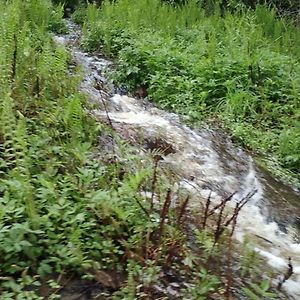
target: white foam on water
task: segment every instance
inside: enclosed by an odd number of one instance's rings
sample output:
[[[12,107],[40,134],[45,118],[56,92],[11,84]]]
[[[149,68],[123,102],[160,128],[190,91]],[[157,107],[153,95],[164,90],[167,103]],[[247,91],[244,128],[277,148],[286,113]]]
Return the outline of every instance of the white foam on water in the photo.
[[[263,257],[270,266],[282,274],[287,270],[288,257],[292,258],[294,273],[283,285],[283,289],[288,293],[291,299],[300,299],[300,244],[296,243],[290,235],[282,232],[276,222],[268,222],[261,209],[267,201],[264,192],[264,186],[257,175],[256,170],[251,158],[245,154],[242,150],[234,148],[225,141],[220,151],[220,143],[216,145],[214,133],[210,131],[195,131],[180,123],[179,117],[174,114],[164,112],[150,105],[146,107],[142,101],[127,96],[116,94],[109,98],[103,99],[101,93],[94,88],[93,84],[103,70],[111,63],[95,56],[89,56],[78,49],[74,46],[72,50],[75,60],[82,66],[86,76],[81,86],[82,90],[87,94],[89,98],[100,103],[105,101],[109,111],[94,110],[95,115],[106,118],[108,113],[110,120],[114,123],[128,124],[135,127],[145,135],[158,136],[171,144],[175,152],[164,157],[163,163],[176,172],[181,179],[178,185],[189,191],[193,196],[192,206],[199,206],[199,201],[205,200],[210,195],[212,201],[217,202],[225,195],[237,192],[233,198],[233,204],[254,191],[256,191],[249,203],[245,205],[239,214],[235,235],[237,240],[242,241],[246,238],[251,240],[256,246],[256,251]],[[55,37],[57,43],[68,43],[68,37]],[[190,180],[191,176],[195,179]]]
[[[142,128],[156,128],[157,133],[172,144],[172,145],[178,152],[165,157],[165,162],[180,169],[179,173],[185,175],[190,174],[196,177],[196,181],[190,182],[184,181],[183,186],[196,194],[196,198],[206,199],[209,194],[214,202],[220,201],[221,197],[217,191],[212,192],[206,188],[201,188],[203,185],[202,180],[215,184],[220,184],[222,189],[228,193],[237,192],[233,199],[237,201],[255,190],[256,192],[253,196],[250,203],[243,208],[239,215],[235,237],[242,242],[246,237],[251,239],[253,243],[257,245],[256,250],[261,256],[265,258],[270,267],[278,271],[279,273],[284,274],[288,267],[288,256],[293,258],[294,275],[282,285],[282,289],[290,295],[291,299],[300,299],[300,276],[297,275],[300,269],[300,244],[295,244],[290,236],[280,231],[276,222],[267,222],[265,217],[258,206],[264,199],[263,187],[257,175],[251,158],[248,159],[247,171],[240,175],[240,178],[228,173],[223,167],[218,154],[213,148],[213,144],[207,139],[186,127],[170,121],[165,113],[161,112],[157,115],[138,107],[137,100],[129,97],[117,95],[119,96],[114,96],[115,102],[122,103],[127,102],[125,106],[128,112],[114,112],[110,113],[110,118],[116,122],[137,125]],[[192,187],[196,184],[197,188]],[[196,202],[191,205],[197,205]]]
[[[222,198],[218,191],[212,191],[203,185],[203,181],[211,183],[211,187],[218,183],[221,189],[227,193],[237,192],[233,198],[236,202],[254,191],[255,192],[250,201],[241,211],[239,215],[235,237],[242,242],[245,238],[250,239],[253,243],[257,245],[255,249],[261,256],[265,258],[270,267],[282,274],[288,269],[288,257],[293,257],[294,275],[284,283],[282,288],[294,299],[300,299],[300,276],[297,275],[300,269],[300,244],[295,244],[293,240],[289,235],[282,232],[276,222],[268,222],[262,212],[258,205],[265,201],[264,196],[263,187],[257,175],[251,158],[249,156],[246,167],[247,171],[237,175],[224,169],[218,153],[213,147],[213,143],[207,137],[193,131],[187,127],[169,120],[167,113],[155,109],[155,115],[151,110],[147,111],[139,105],[139,101],[133,98],[119,95],[115,95],[112,100],[123,108],[121,112],[113,112],[109,113],[110,118],[115,122],[127,124],[136,125],[147,133],[145,129],[150,128],[158,133],[158,135],[169,142],[178,152],[166,156],[164,162],[174,166],[182,176],[192,175],[196,178],[192,183],[186,180],[181,182],[181,186],[193,193],[194,193],[194,199],[207,199],[209,194],[213,202],[218,202]],[[199,205],[199,200],[191,204],[195,206]],[[232,162],[232,168],[236,164]]]

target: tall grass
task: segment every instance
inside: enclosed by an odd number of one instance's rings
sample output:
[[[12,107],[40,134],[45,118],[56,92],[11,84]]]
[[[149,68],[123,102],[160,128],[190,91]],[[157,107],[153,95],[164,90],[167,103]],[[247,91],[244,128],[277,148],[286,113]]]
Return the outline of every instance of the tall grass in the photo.
[[[75,74],[70,75],[68,68],[69,54],[63,46],[57,46],[53,43],[49,29],[60,29],[64,26],[60,17],[62,7],[54,8],[50,1],[28,0],[13,0],[0,2],[0,27],[2,32],[0,38],[0,238],[0,258],[1,270],[0,299],[55,299],[59,281],[53,288],[53,280],[47,283],[49,276],[56,279],[72,272],[76,277],[97,269],[114,269],[123,270],[127,266],[122,261],[125,249],[121,247],[119,240],[134,239],[131,231],[137,226],[135,233],[143,231],[139,221],[145,220],[145,216],[133,195],[137,194],[137,185],[147,178],[149,170],[133,162],[134,158],[126,165],[117,162],[109,164],[95,158],[94,153],[98,135],[107,132],[106,128],[97,124],[86,112],[89,108],[84,98],[76,89],[80,78]],[[125,170],[129,165],[134,175],[121,179],[120,172]],[[139,216],[136,221],[132,218],[127,222],[127,215]],[[122,152],[122,143],[118,147]],[[39,290],[42,281],[44,287]],[[47,294],[43,289],[47,286]]]
[[[92,50],[100,50],[117,59],[118,69],[114,77],[115,83],[127,86],[132,91],[141,86],[147,88],[149,97],[163,107],[171,109],[188,116],[192,121],[216,117],[247,147],[275,156],[283,166],[293,172],[295,176],[299,176],[300,156],[298,145],[299,136],[300,56],[300,30],[289,20],[277,17],[275,10],[258,4],[254,10],[242,9],[234,13],[225,12],[222,18],[219,10],[215,9],[214,13],[207,15],[197,1],[187,1],[187,5],[173,6],[156,1],[142,1],[120,0],[115,2],[105,1],[100,9],[92,5],[88,6],[84,26],[83,47]],[[286,144],[287,131],[296,138]]]
[[[214,260],[221,264],[222,256],[216,254],[224,248],[216,245],[222,238],[230,239],[225,230],[238,215],[233,215],[232,220],[218,218],[216,236],[213,240],[213,232],[201,232],[208,227],[208,214],[215,215],[215,208],[207,207],[204,229],[195,222],[196,234],[185,225],[188,198],[180,201],[180,195],[174,196],[169,189],[171,180],[164,175],[151,155],[145,155],[142,160],[130,151],[130,147],[119,139],[110,128],[96,122],[87,112],[91,108],[77,89],[80,79],[77,74],[71,74],[68,67],[70,56],[64,47],[55,45],[48,30],[55,29],[59,31],[64,27],[61,18],[62,6],[55,8],[46,0],[13,0],[0,3],[0,27],[2,31],[0,38],[0,260],[1,270],[0,293],[2,299],[58,299],[60,291],[69,279],[85,277],[93,280],[89,287],[100,287],[118,299],[154,298],[167,296],[166,289],[155,291],[157,280],[166,286],[176,277],[182,288],[179,295],[188,299],[195,297],[207,298],[212,293],[222,293],[219,289],[221,283],[214,268],[209,272],[205,271],[204,264],[209,265],[207,253],[216,253]],[[98,26],[99,12],[90,5],[87,12],[93,26]],[[195,257],[189,241],[192,234],[200,248]],[[106,152],[106,139],[113,142],[113,153]],[[147,201],[142,192],[152,192],[152,201]],[[190,287],[186,289],[182,282],[190,282]],[[105,142],[99,145],[99,134]],[[173,205],[175,197],[180,203]],[[185,234],[188,228],[190,235]]]

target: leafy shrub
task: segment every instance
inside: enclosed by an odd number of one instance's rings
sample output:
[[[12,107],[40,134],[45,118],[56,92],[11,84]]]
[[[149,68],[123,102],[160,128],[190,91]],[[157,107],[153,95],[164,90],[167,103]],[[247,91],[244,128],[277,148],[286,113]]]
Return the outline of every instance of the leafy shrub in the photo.
[[[147,89],[149,98],[164,107],[189,116],[192,120],[203,119],[203,116],[216,116],[221,119],[237,138],[250,148],[272,153],[279,159],[283,166],[295,172],[298,167],[295,157],[299,156],[297,145],[288,147],[288,152],[280,143],[285,141],[282,127],[284,127],[296,132],[299,120],[297,113],[300,90],[299,41],[299,30],[285,19],[278,19],[274,10],[258,5],[254,11],[242,11],[238,14],[227,14],[220,18],[218,12],[210,16],[206,16],[195,0],[184,5],[176,7],[154,1],[150,4],[146,1],[141,1],[137,4],[130,1],[120,0],[113,4],[105,1],[101,11],[89,5],[90,14],[85,21],[83,42],[86,49],[101,49],[106,53],[117,58],[118,67],[113,78],[116,84],[125,85],[133,91],[142,86]],[[296,120],[293,124],[285,125],[288,117]],[[236,128],[244,128],[244,133]],[[145,15],[144,19],[139,17]]]
[[[49,278],[67,276],[89,276],[103,283],[97,274],[110,272],[127,276],[127,286],[119,291],[121,300],[126,295],[152,294],[150,288],[159,277],[163,267],[178,272],[184,264],[184,259],[191,255],[183,229],[178,224],[181,217],[175,208],[171,208],[171,193],[167,189],[166,178],[156,169],[156,191],[158,195],[167,195],[166,199],[153,203],[141,195],[141,191],[147,191],[153,187],[153,158],[146,156],[142,160],[131,152],[127,144],[121,142],[111,129],[98,123],[87,113],[91,108],[77,89],[80,78],[77,74],[70,75],[68,67],[69,55],[64,47],[55,45],[48,30],[53,24],[49,17],[53,9],[50,2],[32,0],[26,1],[16,0],[0,4],[0,25],[3,30],[0,39],[0,183],[0,253],[1,275],[0,289],[1,299],[58,299],[59,283]],[[103,153],[98,141],[100,135],[113,137],[114,149],[119,155]],[[217,281],[201,294],[208,294],[217,289],[218,285]],[[52,295],[41,296],[40,286],[49,288]],[[184,269],[189,271],[197,269],[197,264],[190,263]],[[60,6],[57,18],[62,15]],[[40,9],[42,16],[36,15]]]

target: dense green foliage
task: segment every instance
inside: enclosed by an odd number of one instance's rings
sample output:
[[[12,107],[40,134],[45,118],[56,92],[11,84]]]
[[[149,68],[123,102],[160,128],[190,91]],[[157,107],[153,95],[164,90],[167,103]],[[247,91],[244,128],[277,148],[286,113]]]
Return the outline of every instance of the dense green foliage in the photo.
[[[257,4],[255,11],[240,10],[234,14],[227,12],[222,19],[218,9],[209,17],[196,1],[190,1],[185,5],[177,7],[164,4],[157,0],[150,1],[142,0],[137,3],[130,0],[119,0],[112,4],[107,0],[99,10],[91,4],[86,10],[81,10],[74,15],[74,19],[84,21],[84,36],[82,43],[85,48],[91,50],[100,50],[117,59],[118,68],[113,80],[118,84],[124,85],[132,91],[141,86],[147,89],[149,98],[161,106],[183,114],[193,121],[211,118],[219,120],[231,133],[247,147],[276,157],[281,164],[299,178],[300,158],[300,67],[299,63],[300,53],[300,30],[287,20],[276,18],[276,11]]]
[[[225,293],[215,268],[206,271],[205,266],[212,259],[218,266],[222,256],[216,255],[228,248],[219,246],[218,240],[203,230],[198,230],[195,222],[194,242],[198,249],[197,256],[188,243],[189,237],[184,233],[188,228],[183,226],[187,201],[182,201],[180,196],[176,195],[176,202],[168,188],[172,184],[162,173],[151,156],[138,157],[107,127],[98,123],[88,114],[90,107],[83,96],[77,91],[80,77],[69,70],[70,57],[65,48],[54,43],[48,30],[62,31],[66,29],[61,19],[63,13],[62,6],[54,9],[48,0],[14,0],[1,2],[0,7],[0,125],[0,259],[1,269],[0,296],[2,300],[21,299],[58,299],[62,278],[87,276],[103,288],[109,287],[114,299],[150,299],[161,295],[151,287],[159,281],[166,283],[174,278],[189,283],[189,287],[179,291],[182,299],[206,299],[210,293],[220,294]],[[106,153],[98,137],[107,142],[113,140],[112,151]],[[262,287],[257,286],[255,294],[268,296],[269,284]],[[245,263],[242,275],[256,273]],[[144,196],[143,191],[150,191],[152,202]],[[245,285],[245,294],[256,286]],[[118,276],[123,278],[119,283]]]
[[[217,4],[226,9],[234,9],[241,6],[254,9],[257,5],[262,4],[266,5],[270,7],[275,8],[280,12],[278,13],[289,14],[287,13],[297,14],[299,13],[300,5],[299,1],[295,0],[199,0],[198,2],[202,3],[203,8],[204,7],[210,7]],[[180,0],[178,1],[174,0],[174,2],[179,2]]]
[[[1,143],[0,162],[0,254],[1,274],[0,291],[1,299],[40,299],[38,289],[45,275],[67,274],[71,271],[80,274],[89,274],[95,270],[110,270],[125,272],[128,258],[125,253],[143,248],[144,236],[158,229],[158,224],[150,220],[137,201],[143,198],[138,192],[142,185],[147,185],[152,170],[142,167],[140,161],[128,152],[123,163],[115,158],[116,153],[104,154],[109,163],[95,156],[98,135],[105,136],[106,127],[97,125],[91,117],[86,114],[87,107],[83,97],[77,91],[79,77],[69,74],[68,67],[69,55],[63,47],[54,45],[47,29],[56,29],[60,31],[64,26],[50,2],[43,0],[35,0],[29,1],[16,0],[0,3],[0,24],[2,33],[0,39],[0,139]],[[52,297],[44,295],[46,299],[55,299],[56,285],[51,291]],[[122,144],[118,142],[118,150],[122,151]],[[151,204],[144,203],[146,209]],[[157,215],[153,211],[153,219]]]
[[[63,6],[53,7],[49,0],[11,0],[0,3],[0,157],[0,263],[1,267],[0,290],[1,300],[58,299],[60,290],[68,279],[84,277],[93,280],[93,286],[108,287],[110,299],[156,299],[163,296],[170,282],[180,283],[178,291],[180,299],[208,299],[211,294],[219,297],[230,292],[231,285],[222,282],[220,275],[226,268],[222,267],[228,256],[227,273],[232,276],[231,267],[232,243],[231,234],[234,229],[236,219],[229,217],[231,222],[216,213],[217,209],[211,208],[209,221],[207,211],[204,216],[199,212],[195,220],[191,212],[187,223],[194,226],[185,226],[188,199],[180,191],[176,194],[169,189],[173,183],[166,172],[159,168],[154,154],[145,155],[141,158],[108,127],[96,121],[92,116],[91,105],[78,90],[80,71],[69,68],[71,58],[65,47],[55,44],[49,31],[65,32],[66,28],[62,20]],[[90,21],[95,20],[96,28],[87,22],[85,46],[99,47],[96,38],[100,37],[107,52],[118,54],[124,51],[123,63],[127,62],[126,55],[136,58],[131,33],[119,32],[120,28],[110,27],[116,31],[112,43],[106,42],[99,33],[98,21],[99,12],[91,5],[87,10],[76,14],[79,20],[88,15]],[[241,249],[240,254],[243,262],[237,272],[241,277],[238,282],[246,295],[268,299],[276,296],[270,290],[268,279],[257,284],[261,270],[255,269],[255,255],[250,251]],[[122,70],[118,78],[127,82],[132,87],[149,83],[139,81],[137,69],[130,62],[128,76],[133,75],[129,81]],[[166,32],[163,36],[156,35],[158,45],[168,38],[167,48],[174,44],[174,54],[178,55],[177,41]],[[174,60],[167,61],[175,69],[170,72],[171,79],[182,66]],[[162,70],[169,53],[160,53]],[[177,100],[179,111],[185,111],[186,106]],[[153,289],[159,282],[162,291]],[[192,39],[193,18],[189,34]],[[154,55],[153,65],[159,66]],[[159,101],[163,105],[169,106],[168,102]],[[187,37],[182,36],[182,46]],[[146,36],[151,37],[149,30]]]
[[[265,4],[271,7],[276,9],[279,14],[292,16],[297,19],[299,19],[300,2],[297,0],[197,0],[197,4],[203,8],[207,13],[212,13],[216,7],[220,8],[222,10],[229,10],[233,11],[237,10],[242,7],[245,8],[250,8],[254,9],[257,5],[261,4]],[[73,10],[80,5],[85,5],[88,3],[93,3],[99,6],[105,1],[103,0],[53,0],[52,2],[55,4],[63,4],[67,8]],[[159,0],[163,3],[167,3],[173,5],[183,5],[190,0]],[[110,0],[110,2],[114,2],[114,0]]]

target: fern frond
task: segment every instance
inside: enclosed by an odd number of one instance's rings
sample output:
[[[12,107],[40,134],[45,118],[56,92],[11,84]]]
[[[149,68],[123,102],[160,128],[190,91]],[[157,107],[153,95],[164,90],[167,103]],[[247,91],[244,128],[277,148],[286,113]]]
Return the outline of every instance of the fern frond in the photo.
[[[2,158],[4,167],[9,167],[15,165],[16,162],[15,157],[14,145],[13,141],[16,127],[16,121],[15,116],[13,110],[13,105],[14,107],[13,100],[8,96],[4,97],[4,98],[2,102],[1,109],[1,115],[0,120],[1,124],[0,135],[1,133],[1,138],[3,141],[3,146],[2,144],[3,149]]]
[[[63,116],[64,120],[63,120],[66,125],[67,129],[72,137],[78,137],[82,136],[83,132],[83,126],[82,122],[83,118],[83,110],[80,98],[75,96],[73,97],[68,99],[65,103],[64,112]]]

